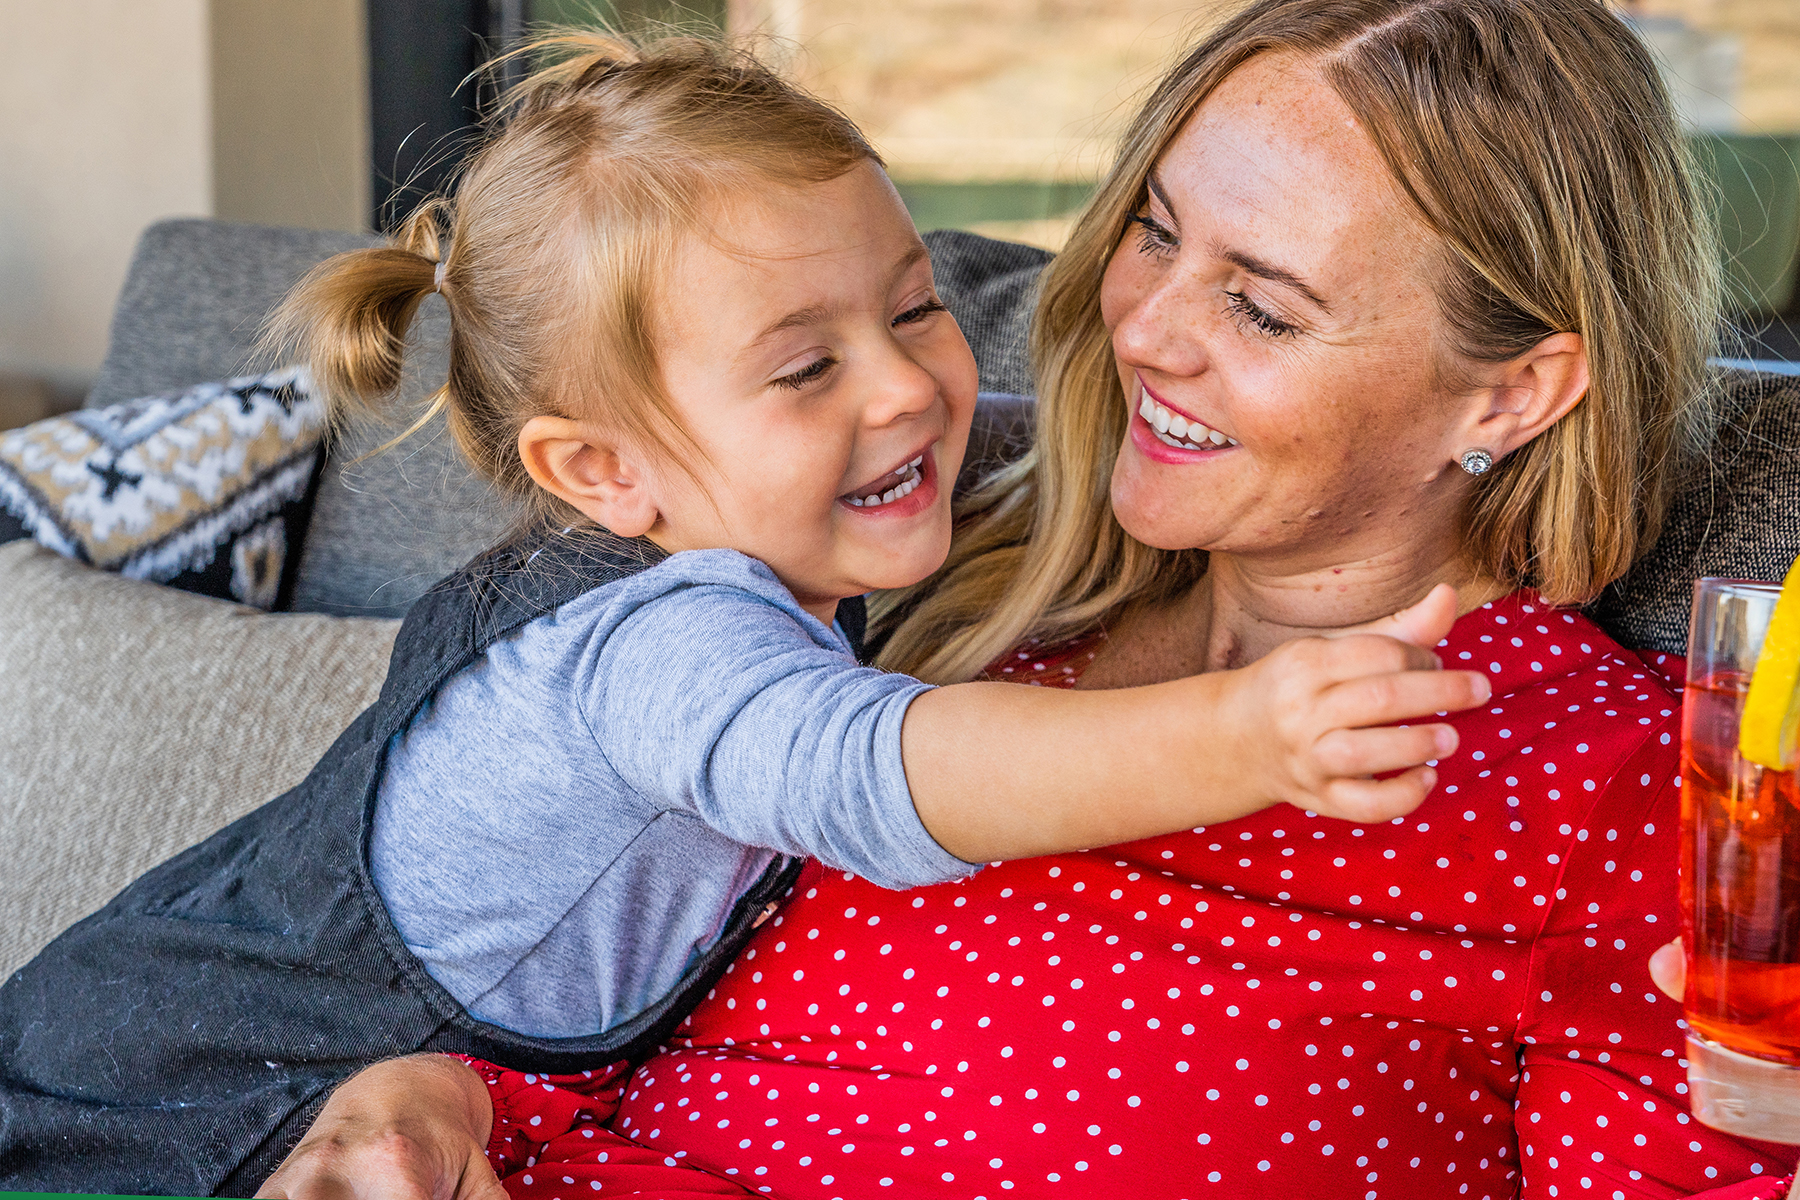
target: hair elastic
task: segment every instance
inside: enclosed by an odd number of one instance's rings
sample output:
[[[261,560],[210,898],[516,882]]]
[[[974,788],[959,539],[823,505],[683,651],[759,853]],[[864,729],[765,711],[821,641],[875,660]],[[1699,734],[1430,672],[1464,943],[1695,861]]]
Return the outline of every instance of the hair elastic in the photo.
[[[433,290],[435,292],[441,292],[445,278],[446,266],[446,261],[440,261],[435,264]]]
[[[1459,460],[1461,468],[1471,476],[1480,476],[1491,468],[1493,461],[1491,454],[1486,449],[1474,448],[1464,452]]]

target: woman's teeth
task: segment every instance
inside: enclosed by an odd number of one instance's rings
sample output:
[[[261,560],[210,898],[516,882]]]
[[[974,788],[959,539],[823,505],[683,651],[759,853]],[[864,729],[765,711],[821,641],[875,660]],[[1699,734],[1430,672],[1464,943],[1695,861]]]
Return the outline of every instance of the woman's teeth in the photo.
[[[1146,393],[1142,396],[1138,412],[1161,441],[1173,447],[1194,450],[1212,449],[1222,446],[1237,446],[1237,441],[1198,422],[1193,422],[1157,403]]]
[[[900,478],[898,482],[880,493],[860,498],[854,496],[848,497],[848,503],[853,506],[865,508],[877,507],[908,496],[915,490],[922,480],[921,466],[925,457],[921,455],[908,463],[896,473]]]

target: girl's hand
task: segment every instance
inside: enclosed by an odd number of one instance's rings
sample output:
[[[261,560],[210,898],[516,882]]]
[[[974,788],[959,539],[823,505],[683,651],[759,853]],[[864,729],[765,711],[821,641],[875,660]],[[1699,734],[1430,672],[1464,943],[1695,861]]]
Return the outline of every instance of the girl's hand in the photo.
[[[347,1080],[334,1092],[305,1136],[257,1193],[258,1197],[324,1200],[508,1200],[484,1154],[494,1116],[485,1086],[477,1074],[455,1059],[437,1055],[420,1055],[377,1063]]]
[[[1685,1000],[1685,956],[1682,941],[1679,937],[1655,951],[1649,961],[1649,971],[1653,981],[1664,994],[1679,1003]]]
[[[1459,741],[1454,727],[1437,722],[1400,727],[1397,723],[1482,705],[1491,697],[1491,684],[1480,672],[1442,670],[1432,649],[1455,621],[1455,590],[1441,585],[1415,606],[1378,622],[1326,638],[1309,638],[1287,643],[1243,672],[1245,765],[1267,773],[1271,797],[1323,815],[1362,822],[1386,821],[1414,810],[1436,784],[1436,772],[1428,763],[1453,754]]]

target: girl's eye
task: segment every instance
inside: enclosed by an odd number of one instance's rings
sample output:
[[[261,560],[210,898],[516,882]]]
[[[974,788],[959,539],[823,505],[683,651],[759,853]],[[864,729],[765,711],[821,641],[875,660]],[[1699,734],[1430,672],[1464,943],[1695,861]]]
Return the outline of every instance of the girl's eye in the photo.
[[[828,372],[836,364],[836,360],[827,354],[815,360],[802,369],[772,381],[772,386],[797,390]]]
[[[1139,242],[1139,252],[1154,256],[1165,255],[1179,248],[1179,241],[1173,233],[1147,213],[1135,213],[1127,218],[1127,224],[1140,225]]]
[[[1276,317],[1259,306],[1244,292],[1226,290],[1229,310],[1235,318],[1249,322],[1271,337],[1278,338],[1298,332],[1298,327]]]
[[[899,326],[918,322],[935,313],[947,311],[946,307],[937,299],[933,298],[899,314],[892,321],[893,326]]]

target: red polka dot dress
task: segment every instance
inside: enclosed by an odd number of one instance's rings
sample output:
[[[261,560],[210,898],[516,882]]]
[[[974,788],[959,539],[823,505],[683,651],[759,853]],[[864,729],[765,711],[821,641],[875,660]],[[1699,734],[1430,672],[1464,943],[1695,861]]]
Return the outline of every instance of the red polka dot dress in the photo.
[[[1520,593],[1463,617],[1439,649],[1446,662],[1488,671],[1496,693],[1488,707],[1456,717],[1462,750],[1440,766],[1440,786],[1413,815],[1380,826],[1351,825],[1280,806],[1231,823],[1118,847],[992,866],[969,881],[897,894],[815,866],[669,1045],[628,1079],[540,1079],[484,1066],[497,1112],[492,1158],[513,1196],[762,1194],[784,1197],[1175,1197],[1277,1195],[1365,1200],[1470,1197],[1782,1197],[1795,1150],[1727,1138],[1688,1116],[1679,1007],[1651,987],[1645,962],[1676,930],[1678,676],[1680,664],[1624,652],[1585,618]],[[1068,687],[1095,647],[1031,647],[995,666],[993,676]]]

